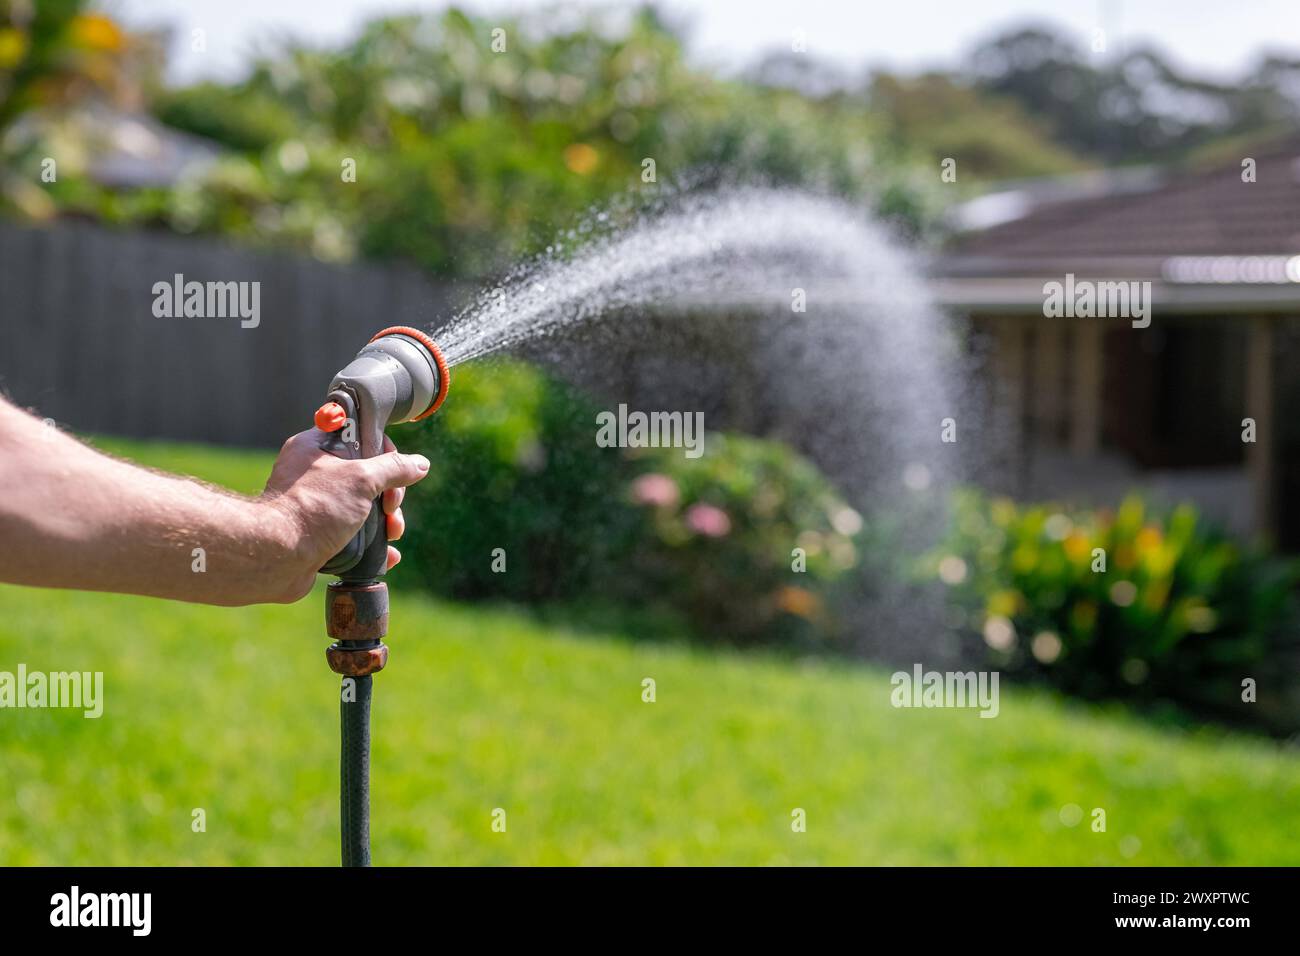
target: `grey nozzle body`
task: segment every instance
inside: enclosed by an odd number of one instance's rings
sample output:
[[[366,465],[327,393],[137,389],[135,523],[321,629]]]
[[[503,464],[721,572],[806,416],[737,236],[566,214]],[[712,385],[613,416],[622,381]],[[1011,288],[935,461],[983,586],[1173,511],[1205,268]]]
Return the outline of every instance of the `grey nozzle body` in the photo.
[[[405,335],[389,334],[367,344],[348,365],[337,373],[328,390],[332,393],[341,389],[353,397],[360,426],[361,457],[370,457],[382,453],[382,432],[389,425],[413,420],[425,412],[439,392],[439,371],[434,358],[423,344]]]
[[[438,362],[427,346],[412,336],[391,332],[370,342],[335,376],[329,387],[329,400],[338,403],[355,426],[355,438],[348,437],[346,428],[327,434],[320,447],[342,458],[371,458],[383,453],[384,432],[388,425],[412,420],[425,414],[440,394],[446,394]],[[350,543],[320,569],[325,573],[336,574],[343,580],[358,582],[374,581],[383,575],[388,549],[381,507],[377,498],[365,523]]]

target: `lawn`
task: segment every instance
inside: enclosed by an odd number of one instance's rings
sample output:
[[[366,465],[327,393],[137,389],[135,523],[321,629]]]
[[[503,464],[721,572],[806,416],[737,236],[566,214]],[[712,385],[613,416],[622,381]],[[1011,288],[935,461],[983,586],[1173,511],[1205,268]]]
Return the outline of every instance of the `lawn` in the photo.
[[[398,576],[394,581],[390,666],[376,680],[372,795],[374,860],[382,864],[1300,864],[1300,755],[1260,739],[1209,730],[1195,734],[1152,728],[1118,710],[1085,707],[1048,694],[1003,687],[999,717],[981,720],[973,710],[894,710],[887,671],[837,662],[800,663],[548,628],[524,611],[463,606],[429,600]],[[335,864],[337,860],[337,678],[326,669],[320,593],[292,606],[214,609],[137,598],[0,587],[0,669],[104,671],[106,703],[98,721],[67,710],[0,710],[0,864]],[[269,455],[116,442],[102,443],[132,458],[253,491],[267,471]],[[655,679],[657,701],[642,702],[642,680]],[[807,832],[792,832],[793,809],[806,811]],[[1092,832],[1093,808],[1106,811],[1106,832]],[[191,828],[196,807],[207,815],[204,833]],[[496,808],[505,810],[506,832],[491,828]]]

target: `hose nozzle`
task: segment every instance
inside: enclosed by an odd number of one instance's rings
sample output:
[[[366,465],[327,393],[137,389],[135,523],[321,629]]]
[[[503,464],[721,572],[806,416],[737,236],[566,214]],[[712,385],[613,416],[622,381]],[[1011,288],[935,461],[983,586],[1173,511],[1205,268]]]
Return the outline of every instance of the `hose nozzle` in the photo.
[[[361,429],[362,458],[379,454],[381,449],[366,447],[366,437],[375,438],[382,444],[382,432],[388,425],[420,420],[434,413],[445,399],[449,384],[448,367],[439,348],[425,333],[413,328],[400,326],[387,328],[376,334],[351,362],[336,374],[329,388],[329,401],[317,414],[317,425],[327,432],[341,427],[348,418],[371,427]],[[354,408],[348,409],[348,397]]]
[[[429,336],[413,327],[397,326],[380,330],[334,378],[328,389],[327,400],[315,413],[315,426],[328,435],[322,446],[331,453],[343,458],[370,458],[383,453],[384,431],[389,425],[420,420],[433,414],[443,403],[449,388],[449,370],[442,353]],[[383,524],[378,502],[355,540],[320,570],[359,580],[371,579],[381,574],[387,545],[379,531]]]

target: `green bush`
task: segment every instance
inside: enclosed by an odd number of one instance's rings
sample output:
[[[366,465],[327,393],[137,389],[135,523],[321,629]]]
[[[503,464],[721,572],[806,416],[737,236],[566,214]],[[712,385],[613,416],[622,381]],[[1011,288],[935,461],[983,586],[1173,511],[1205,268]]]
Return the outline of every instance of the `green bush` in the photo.
[[[703,456],[688,460],[679,449],[645,449],[631,454],[638,475],[628,487],[628,496],[641,514],[625,562],[624,588],[611,581],[614,591],[685,613],[704,637],[740,642],[824,643],[838,632],[830,601],[833,584],[858,563],[854,539],[862,520],[840,498],[815,467],[781,444],[735,435],[709,434]]]
[[[238,99],[232,97],[226,88],[211,82],[203,82],[187,88],[161,91],[153,105],[154,114],[166,124],[212,140],[232,149],[243,152],[258,152],[282,141],[287,133],[299,126],[299,117],[284,103],[265,90],[250,90]]]
[[[861,523],[811,464],[780,444],[732,435],[709,434],[702,457],[688,460],[679,448],[613,450],[596,446],[597,405],[523,363],[494,362],[455,370],[452,398],[428,423],[397,435],[403,449],[428,455],[433,465],[430,476],[407,493],[412,520],[403,544],[402,577],[416,577],[432,591],[462,598],[501,598],[528,602],[573,601],[621,603],[646,621],[672,617],[693,636],[730,642],[826,641],[836,632],[829,604],[831,584],[858,560],[852,538]]]
[[[982,639],[995,664],[1004,671],[1041,678],[1063,690],[1089,698],[1119,697],[1152,705],[1172,702],[1192,710],[1284,729],[1295,726],[1297,640],[1294,591],[1300,579],[1300,565],[1243,546],[1203,522],[1189,504],[1164,515],[1153,513],[1139,497],[1128,497],[1116,511],[1070,512],[1045,505],[1019,506],[1005,499],[989,500],[971,491],[957,495],[951,537],[930,562],[930,570],[948,585],[964,628],[974,640]],[[1257,702],[1243,702],[1243,680],[1256,681]]]
[[[409,490],[407,507],[415,516],[403,544],[403,571],[416,571],[430,590],[460,598],[498,597],[526,602],[570,598],[586,593],[595,569],[612,559],[634,516],[621,502],[624,466],[617,456],[595,445],[594,413],[580,396],[527,365],[495,361],[489,366],[461,367],[453,372],[452,396],[442,410],[418,428],[407,428],[396,436],[403,450],[424,453],[433,463],[429,477]],[[505,572],[493,571],[495,549],[504,550]]]
[[[407,261],[441,276],[493,277],[518,257],[540,253],[572,228],[583,242],[594,209],[601,208],[613,226],[683,190],[702,189],[725,182],[797,185],[838,195],[914,227],[938,224],[943,193],[916,158],[881,148],[882,122],[855,97],[817,97],[717,76],[690,63],[683,37],[649,5],[631,14],[599,10],[561,22],[544,9],[520,17],[472,16],[458,9],[369,19],[344,43],[327,48],[286,38],[268,44],[235,82],[148,90],[151,114],[175,129],[213,140],[225,149],[218,164],[136,201],[83,176],[32,184],[3,173],[20,155],[0,157],[0,205],[32,219],[61,212],[228,238],[254,245],[298,250],[331,262],[365,258]],[[48,70],[26,78],[17,93],[82,88],[86,83],[49,82]],[[30,146],[35,157],[66,154],[43,131]],[[0,68],[0,128],[16,98],[5,98],[5,71]],[[59,80],[80,58],[61,55],[52,74]],[[493,49],[498,29],[508,36],[507,56]],[[655,177],[643,181],[645,159],[654,158]],[[356,177],[344,179],[344,160],[353,160]]]

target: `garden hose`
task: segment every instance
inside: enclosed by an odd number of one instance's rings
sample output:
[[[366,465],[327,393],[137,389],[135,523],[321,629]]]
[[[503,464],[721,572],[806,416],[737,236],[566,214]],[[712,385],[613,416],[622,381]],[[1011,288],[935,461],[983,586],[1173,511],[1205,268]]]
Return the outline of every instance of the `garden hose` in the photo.
[[[340,780],[342,866],[370,866],[369,831],[369,765],[370,743],[370,705],[373,683],[372,675],[356,677],[354,699],[349,700],[346,691],[341,695],[340,713],[341,745]]]
[[[320,569],[338,577],[326,590],[326,631],[334,641],[325,652],[330,668],[344,677],[340,693],[340,819],[342,864],[347,867],[369,866],[369,769],[372,678],[387,662],[388,589],[384,579],[388,546],[381,498],[375,499],[366,521],[350,543]],[[421,420],[436,411],[446,397],[449,383],[448,367],[438,347],[423,332],[407,327],[392,327],[379,332],[331,382],[326,403],[316,411],[315,424],[322,433],[321,448],[341,458],[357,459],[382,455],[384,431],[388,425]]]

